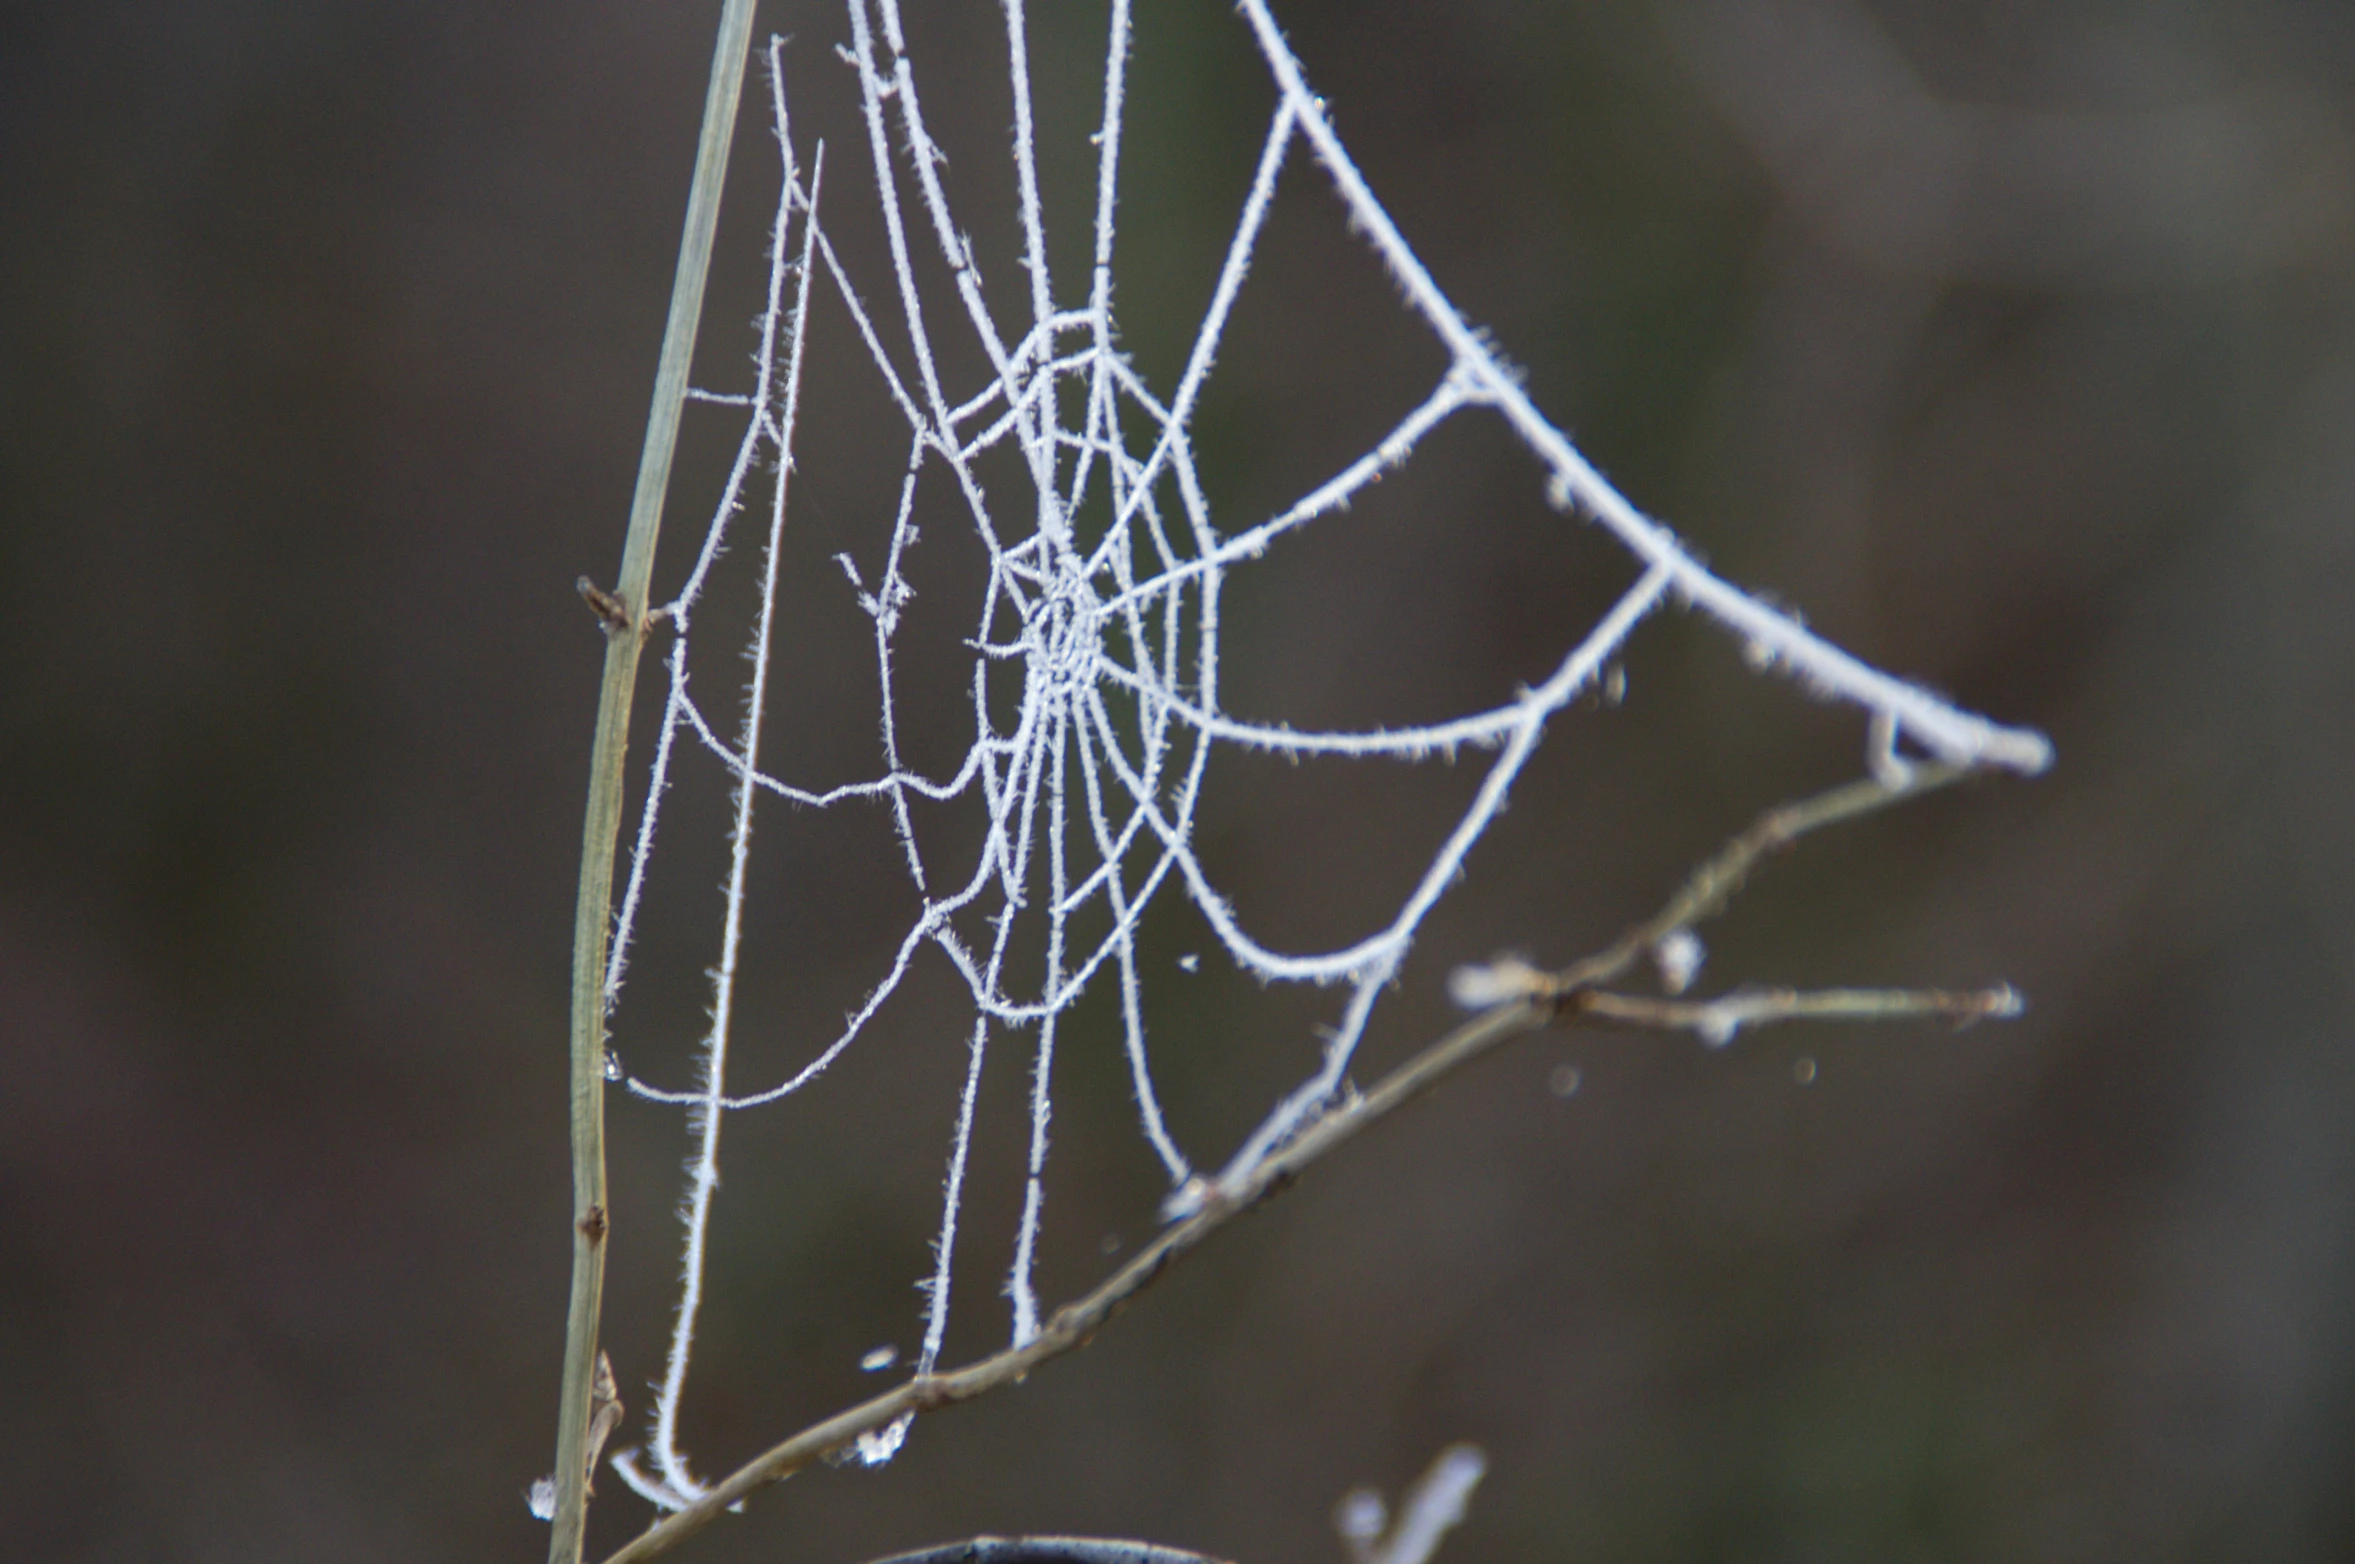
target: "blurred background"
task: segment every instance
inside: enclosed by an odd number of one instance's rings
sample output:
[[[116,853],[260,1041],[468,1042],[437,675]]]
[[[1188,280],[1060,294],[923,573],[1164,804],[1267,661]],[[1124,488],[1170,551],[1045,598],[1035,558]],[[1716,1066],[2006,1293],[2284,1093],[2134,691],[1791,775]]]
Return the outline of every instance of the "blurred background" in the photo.
[[[680,1556],[852,1560],[983,1531],[1129,1534],[1251,1561],[1341,1559],[1329,1507],[1359,1481],[1395,1490],[1455,1439],[1493,1463],[1447,1559],[2331,1559],[2355,1556],[2355,1004],[2355,12],[2335,5],[1742,1],[1558,5],[1286,2],[1278,11],[1344,139],[1440,283],[1630,498],[1853,652],[2058,744],[2049,776],[1975,784],[1816,841],[1713,926],[1704,983],[2016,983],[2032,1008],[2000,1027],[1778,1028],[1714,1053],[1683,1037],[1561,1031],[1488,1059],[1320,1169],[1028,1385],[922,1424],[890,1468],[805,1474]],[[522,1490],[550,1467],[568,1256],[564,1024],[572,886],[602,643],[571,582],[615,573],[671,272],[717,5],[374,6],[127,0],[11,11],[0,37],[0,1068],[0,1519],[27,1560],[535,1558],[546,1546]],[[967,1025],[954,984],[929,967],[832,1077],[779,1107],[733,1117],[687,1446],[710,1474],[866,1392],[865,1351],[912,1347]],[[1560,962],[1606,941],[1761,808],[1858,773],[1863,723],[1747,668],[1727,636],[1673,611],[1638,632],[1622,704],[1566,712],[1378,1016],[1361,1079],[1446,1026],[1445,971],[1505,948]],[[1546,510],[1538,468],[1492,423],[1462,417],[1362,504],[1233,578],[1227,703],[1302,726],[1429,720],[1489,705],[1549,669],[1631,573],[1594,529]],[[1198,424],[1207,485],[1226,526],[1257,522],[1379,439],[1445,368],[1306,161],[1295,158]],[[1160,0],[1137,16],[1117,310],[1136,367],[1166,393],[1184,361],[1274,101],[1244,24],[1213,0]],[[905,437],[835,302],[816,318],[769,753],[797,781],[872,774],[877,710],[869,633],[831,554],[876,575]],[[1203,808],[1202,850],[1249,924],[1290,949],[1340,942],[1385,918],[1479,773],[1223,759]],[[877,817],[764,815],[738,1080],[780,1079],[874,982],[913,905]],[[1150,1026],[1175,1132],[1213,1165],[1311,1063],[1335,995],[1258,990],[1176,908],[1153,929]],[[1064,1041],[1042,1289],[1068,1298],[1151,1234],[1160,1190],[1104,1005]],[[708,763],[683,772],[615,1044],[639,1074],[683,1086],[717,947],[723,789]],[[1002,320],[1023,319],[998,11],[917,4],[907,24],[950,187]],[[609,1338],[635,1438],[668,1325],[682,1119],[615,1095]],[[771,5],[803,143],[829,137],[827,222],[872,305],[891,297],[838,8]],[[1031,14],[1058,294],[1081,298],[1105,17],[1057,2]],[[924,490],[905,721],[951,759],[978,556],[945,490]],[[1001,1342],[1029,1039],[992,1054],[951,1358]],[[697,378],[742,390],[776,168],[759,85],[748,96]],[[734,444],[731,414],[691,409],[662,570],[677,582]],[[706,610],[706,708],[731,720],[739,584]],[[591,1540],[607,1552],[647,1511],[607,1477]]]

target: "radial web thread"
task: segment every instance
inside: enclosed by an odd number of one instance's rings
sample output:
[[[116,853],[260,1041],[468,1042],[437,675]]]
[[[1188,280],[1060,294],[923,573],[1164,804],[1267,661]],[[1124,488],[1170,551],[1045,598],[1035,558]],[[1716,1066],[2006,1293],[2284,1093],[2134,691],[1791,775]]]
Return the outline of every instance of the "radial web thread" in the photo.
[[[773,1102],[810,1084],[860,1038],[927,948],[945,957],[971,993],[972,1021],[916,1373],[931,1372],[942,1350],[982,1065],[994,1037],[1032,1036],[1028,1180],[1007,1287],[1018,1345],[1040,1329],[1034,1271],[1059,1031],[1081,994],[1114,983],[1141,1131],[1168,1171],[1172,1220],[1239,1180],[1337,1098],[1375,1003],[1559,710],[1597,684],[1642,619],[1677,601],[1740,637],[1752,658],[1868,715],[1875,769],[1903,768],[1906,749],[1957,764],[2039,771],[2051,753],[2040,734],[1990,723],[1854,659],[1775,608],[1719,579],[1607,483],[1528,399],[1510,368],[1440,292],[1350,160],[1263,0],[1238,7],[1275,82],[1277,103],[1211,299],[1176,385],[1157,393],[1119,353],[1113,304],[1116,193],[1131,42],[1128,0],[1111,0],[1097,150],[1093,257],[1082,305],[1057,304],[1039,193],[1023,4],[1004,3],[1029,320],[1010,332],[988,310],[972,248],[953,218],[894,0],[849,0],[850,48],[910,361],[894,356],[818,219],[825,150],[796,155],[777,45],[768,51],[769,100],[784,166],[752,392],[698,397],[745,406],[747,426],[686,584],[657,612],[671,637],[668,689],[607,976],[608,1008],[618,999],[670,773],[683,748],[707,750],[729,769],[735,794],[725,922],[698,1082],[674,1091],[608,1070],[641,1097],[687,1107],[692,1141],[680,1302],[648,1445],[616,1459],[628,1482],[658,1506],[677,1509],[705,1493],[677,1443],[725,1111]],[[1636,558],[1639,578],[1563,655],[1551,675],[1494,709],[1427,726],[1358,732],[1303,732],[1231,716],[1219,702],[1221,585],[1280,540],[1342,509],[1447,420],[1472,413],[1501,419],[1543,468],[1549,501],[1604,528]],[[1381,441],[1278,514],[1223,532],[1200,480],[1189,429],[1288,159],[1311,159],[1449,364],[1434,387]],[[906,468],[878,566],[838,561],[870,624],[881,693],[879,769],[869,780],[812,791],[762,768],[761,724],[812,289],[826,288],[847,312],[907,430]],[[1221,744],[1280,754],[1419,760],[1473,750],[1493,755],[1468,806],[1388,921],[1340,949],[1297,954],[1270,948],[1244,927],[1192,848],[1207,766]],[[797,1073],[745,1093],[728,1088],[728,1055],[753,815],[764,794],[814,811],[849,806],[887,810],[921,909],[865,1001]],[[1175,1142],[1158,1103],[1147,1045],[1137,935],[1147,905],[1167,890],[1190,899],[1234,963],[1264,982],[1334,984],[1344,996],[1318,1065],[1215,1170],[1198,1166]],[[987,581],[972,645],[972,739],[954,773],[931,777],[902,764],[892,658],[912,593],[906,578],[918,478],[945,473],[987,557]],[[733,741],[716,730],[687,677],[693,616],[730,532],[766,475],[769,522],[745,716]],[[955,308],[990,367],[976,385],[947,384],[916,275],[918,244],[935,245],[953,280]],[[912,805],[979,797],[989,821],[977,864],[953,878],[927,852]],[[1016,504],[992,500],[978,458],[999,447],[1017,452],[1028,479]],[[1044,967],[1018,973],[1013,934],[1024,923],[1043,931]],[[861,1442],[869,1462],[890,1458],[906,1423]],[[993,714],[992,680],[1019,680],[1013,718]],[[1090,503],[1109,509],[1100,537],[1084,538],[1074,521]]]

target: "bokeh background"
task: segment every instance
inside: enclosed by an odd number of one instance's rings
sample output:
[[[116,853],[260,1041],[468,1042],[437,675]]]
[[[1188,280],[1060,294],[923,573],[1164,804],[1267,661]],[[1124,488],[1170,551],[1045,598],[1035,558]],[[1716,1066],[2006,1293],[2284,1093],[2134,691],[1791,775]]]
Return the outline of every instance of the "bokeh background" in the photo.
[[[2053,773],[1953,792],[1808,847],[1712,930],[1708,982],[2017,983],[2033,1008],[2000,1028],[1779,1029],[1713,1054],[1684,1038],[1564,1032],[1518,1044],[1333,1161],[1029,1385],[926,1423],[888,1470],[808,1473],[694,1543],[689,1557],[853,1559],[988,1530],[1129,1534],[1252,1560],[1341,1558],[1328,1509],[1354,1483],[1397,1489],[1449,1440],[1479,1442],[1493,1467],[1446,1559],[2324,1559],[2355,1556],[2355,1025],[2355,527],[2355,11],[2324,3],[1289,3],[1279,12],[1363,169],[1440,280],[1602,468],[1736,580],[1777,595],[1851,650],[2057,741]],[[550,1465],[568,1252],[563,1025],[571,894],[601,642],[570,583],[615,569],[717,6],[127,1],[11,10],[0,40],[0,1104],[0,1520],[12,1556],[41,1560],[537,1558],[522,1490]],[[860,1354],[912,1345],[964,1024],[934,972],[832,1079],[783,1107],[734,1118],[689,1446],[712,1472],[871,1388]],[[1651,909],[1692,861],[1766,805],[1856,773],[1862,723],[1748,671],[1724,635],[1675,613],[1640,632],[1622,705],[1566,713],[1380,1018],[1374,1065],[1444,1026],[1446,968],[1506,947],[1564,961]],[[1548,667],[1628,572],[1611,546],[1543,506],[1535,465],[1476,419],[1452,426],[1376,497],[1235,580],[1229,703],[1308,726],[1473,710]],[[1230,526],[1263,516],[1381,435],[1442,367],[1305,163],[1296,161],[1200,423],[1212,492]],[[1213,0],[1139,6],[1119,316],[1140,370],[1169,386],[1273,103],[1241,21]],[[874,764],[869,643],[831,553],[874,564],[903,439],[836,313],[817,324],[772,755],[801,778],[845,779]],[[1255,926],[1304,947],[1378,918],[1473,774],[1234,762],[1205,805],[1203,848]],[[770,1080],[867,987],[908,909],[875,820],[774,814],[765,826],[741,1078]],[[1211,1162],[1311,1060],[1332,996],[1257,991],[1174,916],[1160,931],[1151,1025],[1177,1130]],[[1157,1186],[1103,1025],[1065,1042],[1044,1285],[1067,1297],[1152,1231]],[[616,1040],[634,1070],[683,1082],[717,940],[719,789],[708,765],[686,781]],[[994,301],[1017,315],[1002,27],[994,8],[914,6],[912,48]],[[666,1330],[681,1121],[616,1097],[610,1338],[635,1426]],[[887,300],[835,7],[769,5],[805,136],[829,135],[829,218],[871,301]],[[994,1055],[952,1357],[998,1340],[1026,1058],[1020,1037]],[[1049,203],[1084,215],[1104,17],[1060,2],[1033,12]],[[698,378],[741,385],[775,165],[751,91]],[[955,653],[974,554],[936,506],[911,665]],[[665,567],[675,582],[733,436],[709,408],[688,427]],[[646,1514],[608,1478],[592,1535],[607,1550]],[[1063,293],[1083,284],[1084,225],[1054,251]]]

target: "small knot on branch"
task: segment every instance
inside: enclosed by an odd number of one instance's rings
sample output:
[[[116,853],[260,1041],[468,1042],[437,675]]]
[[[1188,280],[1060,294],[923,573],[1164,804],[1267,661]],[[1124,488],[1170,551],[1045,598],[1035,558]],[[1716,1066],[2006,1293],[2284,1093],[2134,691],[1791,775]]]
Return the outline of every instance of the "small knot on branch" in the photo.
[[[576,590],[600,620],[609,637],[629,632],[632,628],[632,620],[627,604],[621,598],[598,587],[585,573],[576,582]]]

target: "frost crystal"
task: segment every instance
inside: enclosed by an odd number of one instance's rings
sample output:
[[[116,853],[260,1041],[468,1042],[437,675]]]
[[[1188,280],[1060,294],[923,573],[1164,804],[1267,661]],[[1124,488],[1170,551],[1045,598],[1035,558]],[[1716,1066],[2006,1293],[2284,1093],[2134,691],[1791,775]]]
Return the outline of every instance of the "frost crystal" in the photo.
[[[1517,955],[1503,955],[1483,964],[1467,964],[1453,969],[1448,980],[1449,997],[1460,1009],[1477,1010],[1533,996],[1544,991],[1547,975]]]
[[[857,1439],[855,1449],[857,1459],[870,1468],[887,1464],[902,1448],[912,1417],[903,1416],[883,1428],[863,1433]]]
[[[1672,996],[1687,992],[1705,960],[1706,952],[1702,942],[1690,929],[1678,929],[1661,939],[1652,950],[1664,991]]]

